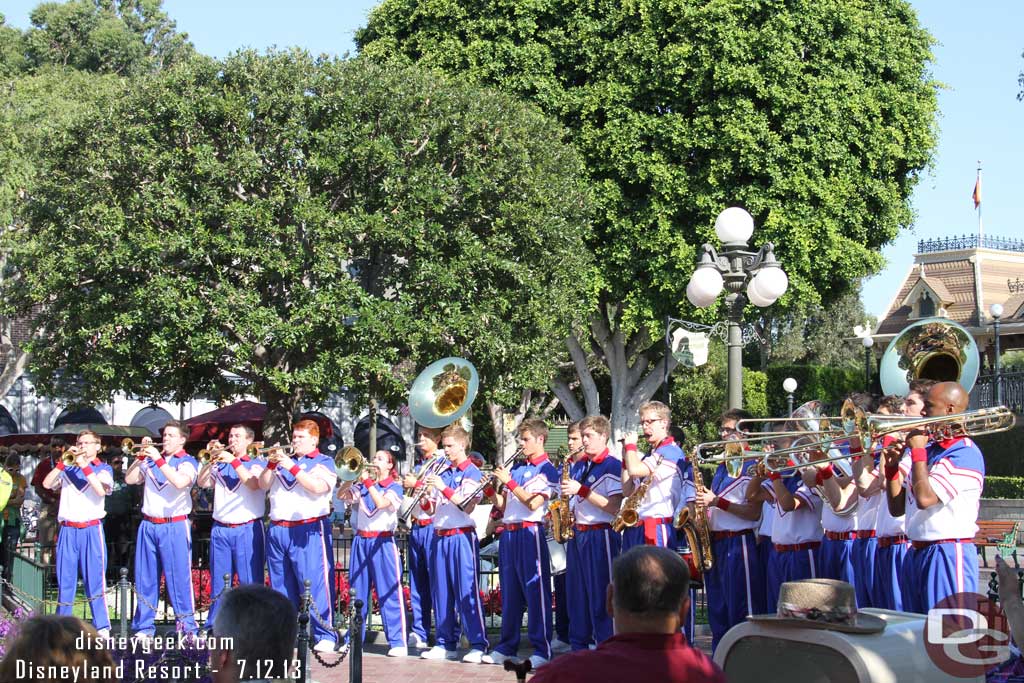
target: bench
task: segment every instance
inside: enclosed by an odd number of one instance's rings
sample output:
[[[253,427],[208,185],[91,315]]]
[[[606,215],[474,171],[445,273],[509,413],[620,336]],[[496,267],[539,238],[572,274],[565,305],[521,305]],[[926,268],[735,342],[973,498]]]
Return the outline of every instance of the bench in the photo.
[[[977,520],[978,531],[974,539],[974,543],[982,557],[984,567],[988,567],[987,558],[985,548],[994,546],[1004,559],[1013,556],[1015,567],[1019,567],[1017,552],[1017,537],[1019,525],[1019,521],[1001,520],[996,521],[988,520]]]

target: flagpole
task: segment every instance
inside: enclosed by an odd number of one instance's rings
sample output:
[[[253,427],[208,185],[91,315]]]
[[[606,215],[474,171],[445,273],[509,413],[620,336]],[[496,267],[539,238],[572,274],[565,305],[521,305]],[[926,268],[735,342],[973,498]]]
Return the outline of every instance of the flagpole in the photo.
[[[981,162],[979,159],[978,163],[976,183],[975,200],[978,213],[978,223],[979,247],[980,247],[984,237],[981,204]]]

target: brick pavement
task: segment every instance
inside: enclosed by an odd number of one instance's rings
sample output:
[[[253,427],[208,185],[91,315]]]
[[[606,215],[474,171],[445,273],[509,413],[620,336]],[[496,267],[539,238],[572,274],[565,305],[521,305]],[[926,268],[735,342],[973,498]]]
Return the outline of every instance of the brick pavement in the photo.
[[[500,666],[422,660],[418,655],[401,658],[390,658],[385,656],[387,645],[369,644],[363,656],[363,683],[470,683],[515,683],[517,677]],[[314,660],[311,669],[313,681],[317,683],[347,683],[349,679],[349,662],[345,661],[338,668],[328,669]],[[710,654],[711,637],[707,635],[697,637],[697,646]],[[519,652],[521,656],[528,657],[531,652],[526,647]],[[325,655],[325,661],[332,661]]]

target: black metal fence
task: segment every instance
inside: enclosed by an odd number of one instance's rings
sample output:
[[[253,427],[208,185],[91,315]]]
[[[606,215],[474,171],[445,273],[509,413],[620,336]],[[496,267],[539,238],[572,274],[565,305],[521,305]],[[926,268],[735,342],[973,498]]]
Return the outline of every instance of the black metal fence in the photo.
[[[1024,413],[1024,372],[1000,372],[999,381],[1001,387],[1002,399],[1001,403],[1016,413]],[[970,399],[970,409],[990,407],[996,405],[996,379],[994,374],[980,376],[971,392]]]

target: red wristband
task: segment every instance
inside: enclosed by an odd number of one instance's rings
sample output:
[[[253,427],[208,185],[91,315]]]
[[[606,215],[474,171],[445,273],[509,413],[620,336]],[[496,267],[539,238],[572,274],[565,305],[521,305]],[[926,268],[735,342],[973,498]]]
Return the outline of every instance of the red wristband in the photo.
[[[362,479],[361,482],[364,486],[364,487],[368,489],[372,487],[373,486],[375,482],[371,479],[367,477],[367,478]]]
[[[514,492],[514,490],[520,485],[514,480],[510,479],[506,486],[509,492]]]
[[[782,477],[781,473],[769,471],[768,476],[769,480],[773,481],[780,480]]]
[[[450,487],[446,487],[442,492],[445,497],[449,500],[451,500],[455,494],[455,490]]]
[[[882,444],[883,448],[887,448],[897,441],[896,437],[891,435],[887,435],[882,437]]]
[[[293,464],[293,465],[289,470],[293,477],[298,475],[297,474],[301,471],[301,469],[298,464]]]
[[[581,485],[577,494],[581,499],[585,499],[589,496],[591,492],[591,488],[585,485]]]
[[[82,474],[87,477],[93,473],[93,472],[92,468],[88,465],[87,465],[81,469]]]
[[[62,461],[57,463],[55,467],[59,470],[61,471],[65,470],[65,466],[63,462]]]
[[[165,464],[166,466],[166,461],[162,456],[154,461],[156,466],[161,469]]]
[[[830,464],[825,467],[819,469],[816,474],[816,484],[820,485],[826,480],[832,478],[835,474],[833,466]]]
[[[483,493],[485,497],[492,497],[496,495],[496,490],[491,486],[487,486],[483,489]]]
[[[720,498],[716,498],[715,506],[724,511],[728,511],[732,504],[727,500]]]
[[[233,468],[237,469],[241,467],[242,463],[240,459],[236,457],[230,463]]]
[[[890,481],[897,479],[900,473],[898,466],[891,466],[887,465],[884,469],[884,474],[886,479]]]
[[[911,451],[911,461],[915,463],[918,462],[927,462],[928,457],[928,453],[926,448],[912,448]]]
[[[422,481],[417,481],[414,485],[413,489],[416,490],[420,489],[424,486],[424,482]]]
[[[267,465],[267,469],[272,470],[276,469],[279,463],[276,461],[268,461]]]
[[[624,449],[626,452],[630,452],[630,451],[634,452],[638,451],[638,449],[637,444],[633,443],[630,443],[625,445]]]
[[[139,462],[145,461],[148,458],[143,454],[141,454],[136,456],[136,460]]]

